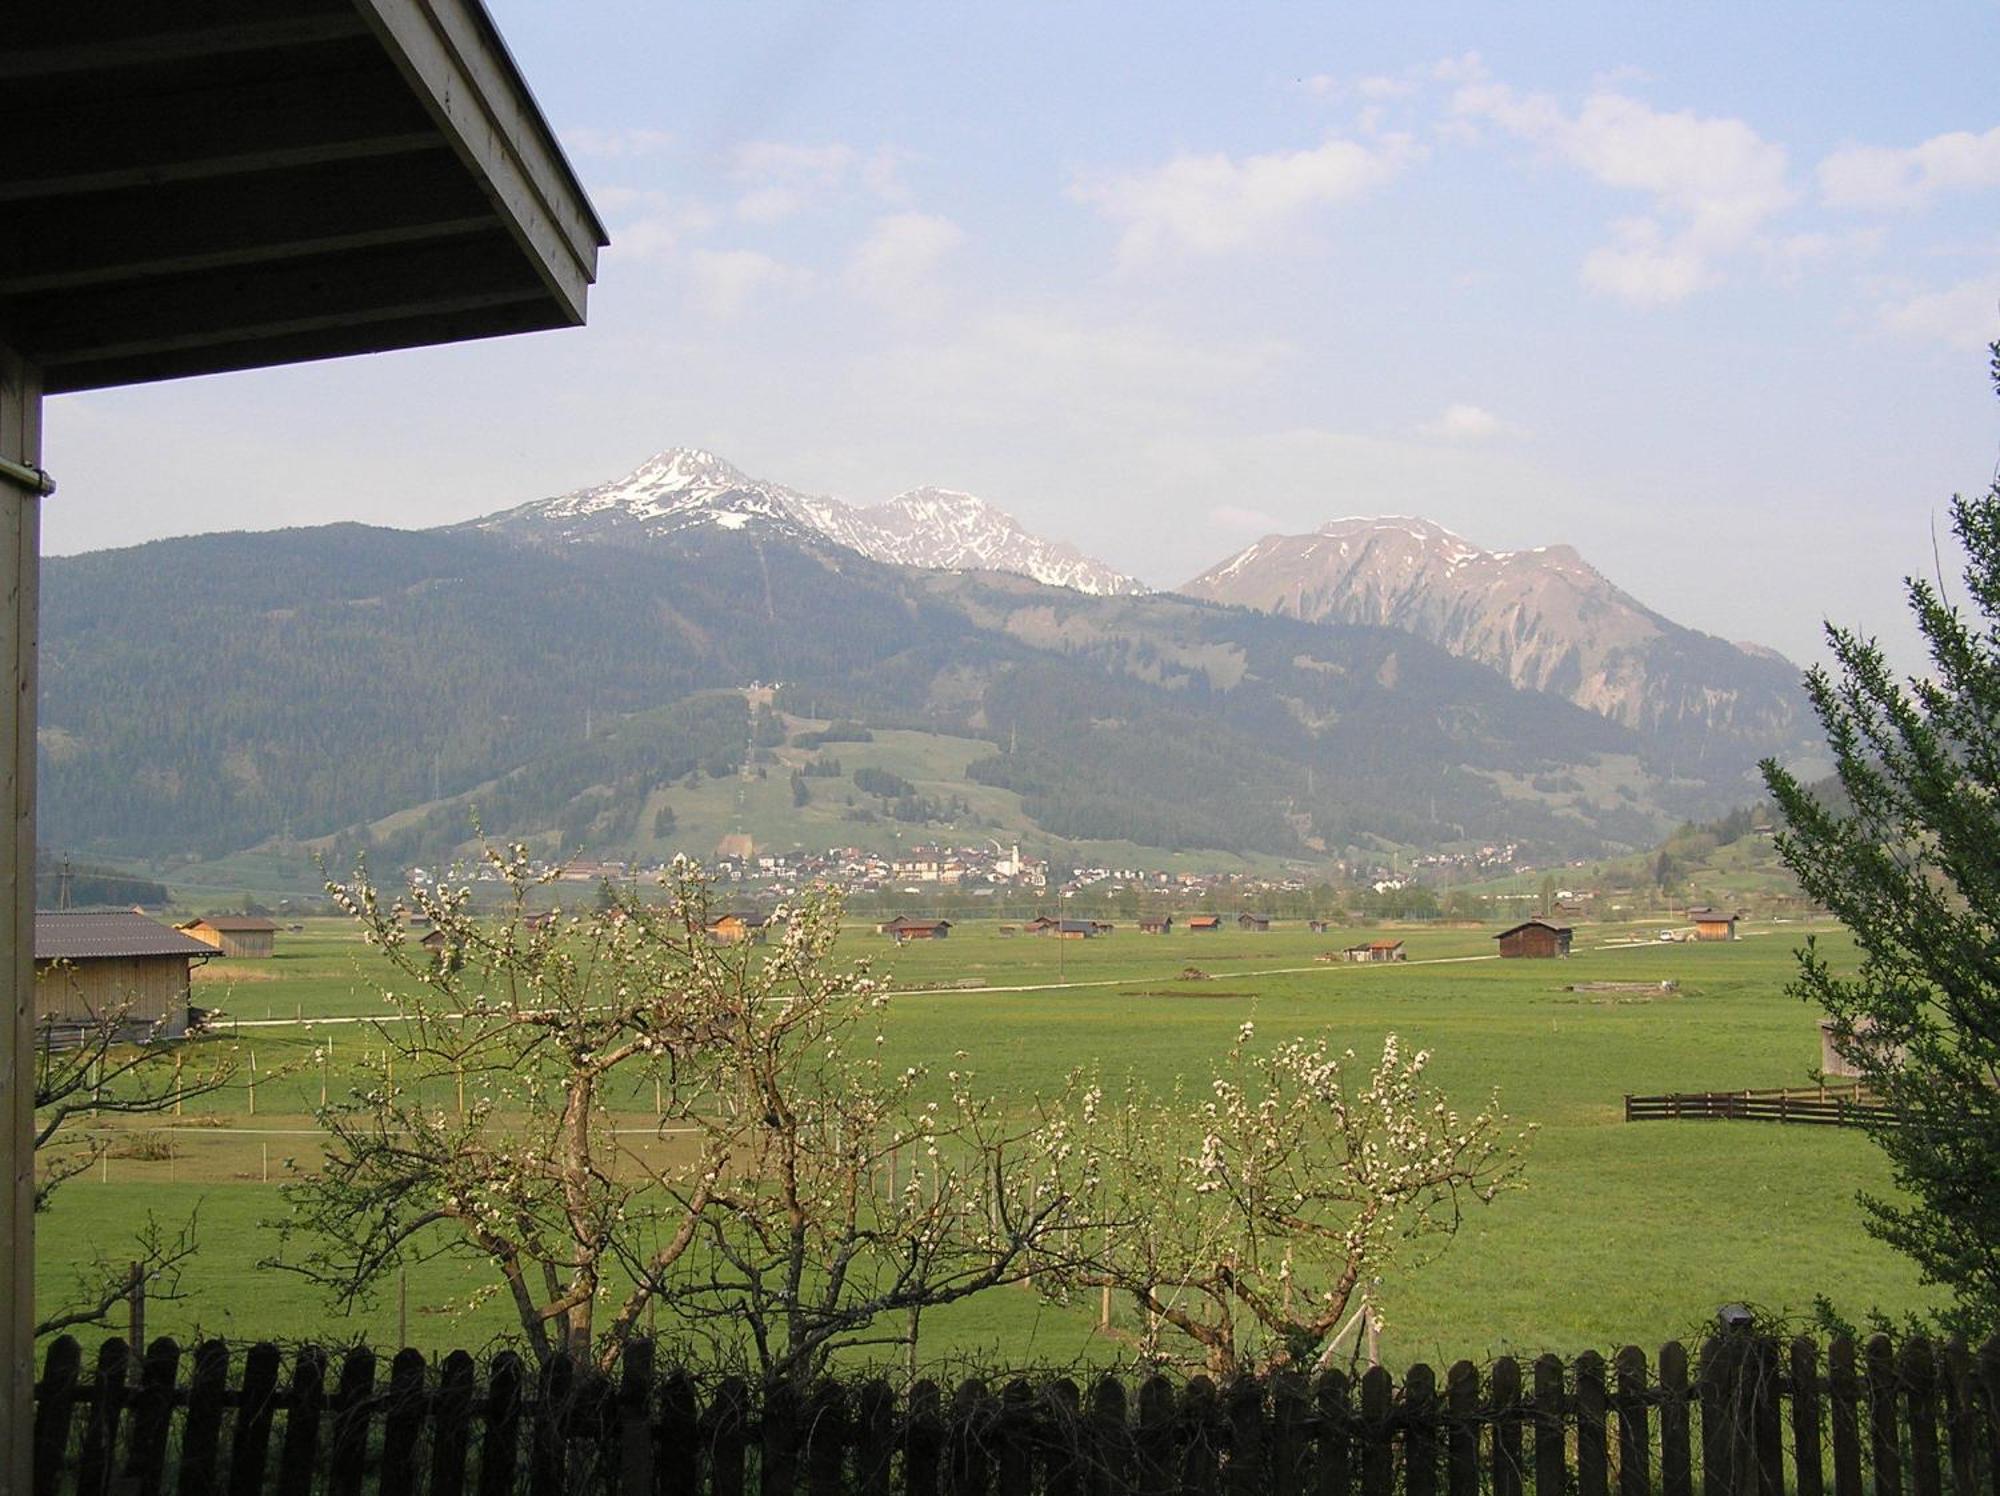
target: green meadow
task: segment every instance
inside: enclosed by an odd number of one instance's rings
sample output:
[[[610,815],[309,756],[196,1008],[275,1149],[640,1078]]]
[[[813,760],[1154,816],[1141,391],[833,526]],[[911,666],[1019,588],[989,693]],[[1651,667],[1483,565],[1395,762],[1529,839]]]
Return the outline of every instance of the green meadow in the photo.
[[[1538,1124],[1523,1189],[1468,1213],[1458,1237],[1432,1262],[1393,1266],[1379,1289],[1391,1362],[1654,1343],[1698,1331],[1719,1304],[1740,1299],[1776,1315],[1803,1316],[1821,1294],[1848,1316],[1919,1309],[1932,1301],[1907,1265],[1865,1234],[1854,1193],[1889,1188],[1881,1158],[1861,1135],[1836,1129],[1697,1121],[1625,1124],[1624,1093],[1809,1084],[1819,1055],[1815,1015],[1783,991],[1806,924],[1751,925],[1733,945],[1660,944],[1652,927],[1582,925],[1568,961],[1496,960],[1490,927],[1306,930],[1141,936],[1128,922],[1105,939],[1057,942],[968,921],[943,942],[897,948],[857,921],[845,940],[900,989],[889,1012],[887,1054],[899,1063],[972,1068],[983,1091],[1022,1106],[1081,1066],[1157,1084],[1204,1080],[1247,1019],[1263,1041],[1323,1030],[1368,1059],[1389,1031],[1435,1053],[1432,1076],[1466,1110],[1496,1090],[1509,1117]],[[285,1170],[315,1157],[314,1105],[353,1086],[365,1051],[382,1046],[384,965],[344,926],[328,921],[283,937],[275,960],[214,962],[200,977],[196,1001],[221,1011],[215,1044],[238,1051],[239,1085],[140,1126],[121,1125],[104,1166],[68,1184],[39,1223],[38,1282],[45,1310],[61,1301],[81,1264],[116,1260],[148,1211],[167,1221],[198,1215],[200,1248],[175,1298],[149,1304],[147,1333],[411,1343],[427,1350],[483,1345],[509,1328],[504,1307],[478,1297],[482,1271],[452,1261],[419,1265],[371,1306],[342,1314],[299,1277],[261,1265],[283,1251],[274,1226]],[[1116,1359],[1127,1347],[1115,1313],[1111,1336],[1094,1329],[1095,1306],[1051,1307],[1025,1291],[1001,1290],[924,1321],[925,1356],[1013,1363]],[[1408,963],[1357,966],[1318,958],[1383,932],[1407,940]],[[1574,992],[1574,983],[1671,983],[1674,991]],[[1852,950],[1843,932],[1823,926],[1812,931],[1836,955]],[[649,1122],[635,1096],[632,1126]]]

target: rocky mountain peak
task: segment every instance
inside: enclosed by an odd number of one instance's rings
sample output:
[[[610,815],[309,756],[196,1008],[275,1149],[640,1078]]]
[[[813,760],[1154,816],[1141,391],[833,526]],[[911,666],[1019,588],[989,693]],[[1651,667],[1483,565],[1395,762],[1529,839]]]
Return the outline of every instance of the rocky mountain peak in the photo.
[[[1143,585],[1069,546],[1034,535],[1009,514],[967,492],[935,487],[919,487],[867,508],[752,478],[709,450],[679,446],[662,451],[623,477],[473,521],[474,526],[537,541],[614,540],[645,545],[697,526],[779,533],[795,539],[829,542],[885,563],[935,569],[1004,571],[1098,595],[1144,592]]]
[[[1550,691],[1635,728],[1733,733],[1780,741],[1803,720],[1796,669],[1770,651],[1749,651],[1673,623],[1614,585],[1573,547],[1562,543],[1514,551],[1490,551],[1430,520],[1405,515],[1335,519],[1304,535],[1269,535],[1181,587],[1187,595],[1318,621],[1396,627],[1499,670],[1517,686]]]

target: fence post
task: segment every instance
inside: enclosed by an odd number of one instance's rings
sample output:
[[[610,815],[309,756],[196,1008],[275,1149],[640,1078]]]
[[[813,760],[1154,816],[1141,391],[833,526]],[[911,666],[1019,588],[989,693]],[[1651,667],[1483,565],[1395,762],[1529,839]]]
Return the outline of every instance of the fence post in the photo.
[[[1650,1422],[1647,1409],[1647,1362],[1644,1352],[1634,1344],[1619,1349],[1614,1361],[1616,1383],[1614,1401],[1617,1422],[1618,1482],[1620,1496],[1652,1496]]]
[[[142,1360],[140,1389],[135,1400],[123,1487],[144,1496],[158,1496],[163,1483],[170,1420],[174,1405],[180,1349],[173,1339],[162,1337],[148,1348]]]
[[[1936,1357],[1929,1340],[1917,1336],[1905,1342],[1900,1357],[1899,1378],[1907,1394],[1909,1425],[1909,1456],[1911,1485],[1916,1496],[1941,1496],[1941,1470],[1937,1420],[1937,1394]]]
[[[1215,1384],[1207,1376],[1197,1375],[1191,1378],[1184,1389],[1181,1404],[1180,1432],[1182,1443],[1182,1489],[1189,1496],[1215,1496],[1219,1463],[1217,1434],[1220,1422]]]
[[[351,1348],[344,1360],[334,1404],[334,1420],[328,1486],[331,1496],[359,1496],[365,1466],[376,1356],[364,1347]]]
[[[125,1381],[128,1373],[129,1351],[125,1342],[114,1337],[101,1345],[79,1460],[77,1496],[108,1496],[113,1473],[118,1423],[123,1410]]]
[[[1755,1445],[1758,1488],[1762,1496],[1785,1496],[1782,1409],[1779,1393],[1780,1360],[1775,1336],[1759,1335],[1745,1353],[1750,1372],[1751,1419]]]
[[[215,1496],[219,1466],[219,1448],[222,1413],[228,1394],[228,1349],[222,1341],[208,1340],[196,1345],[187,1399],[188,1410],[183,1424],[176,1496]]]
[[[427,1496],[464,1496],[466,1481],[475,1372],[472,1356],[460,1349],[446,1356],[435,1401],[431,1441],[430,1479]]]
[[[1472,1362],[1461,1359],[1449,1368],[1446,1378],[1446,1483],[1449,1496],[1479,1496],[1479,1375]]]
[[[425,1361],[420,1352],[405,1346],[392,1359],[386,1409],[384,1415],[379,1496],[414,1496],[418,1478],[418,1454],[426,1410]]]
[[[798,1397],[787,1382],[766,1385],[762,1392],[763,1407],[760,1476],[760,1496],[791,1496],[797,1485],[799,1418]]]
[[[1305,1380],[1297,1370],[1287,1369],[1279,1372],[1272,1380],[1270,1391],[1270,1431],[1267,1452],[1271,1496],[1307,1496],[1307,1467],[1305,1462],[1310,1414],[1309,1394]]]
[[[1311,1488],[1312,1496],[1350,1496],[1353,1477],[1353,1423],[1347,1375],[1336,1370],[1320,1374],[1314,1391],[1319,1427],[1316,1455],[1317,1477]]]
[[[1828,1399],[1833,1461],[1834,1496],[1862,1496],[1862,1471],[1860,1425],[1861,1387],[1857,1373],[1855,1346],[1850,1338],[1843,1335],[1835,1338],[1829,1347],[1828,1366]]]
[[[519,1357],[511,1351],[503,1351],[493,1359],[485,1411],[485,1427],[480,1447],[478,1496],[510,1496],[515,1487],[516,1469],[520,1454],[520,1426],[524,1367]]]
[[[1866,1374],[1875,1496],[1902,1496],[1903,1480],[1897,1413],[1897,1380],[1891,1344],[1887,1336],[1878,1334],[1870,1337],[1865,1346]]]
[[[677,1370],[663,1378],[659,1390],[652,1442],[656,1487],[661,1496],[694,1496],[699,1487],[699,1458],[702,1424],[695,1386],[686,1374]]]
[[[529,1496],[561,1496],[568,1486],[567,1431],[570,1406],[575,1395],[575,1366],[567,1354],[558,1353],[540,1369],[530,1431],[528,1486]]]
[[[1985,1341],[1978,1355],[1978,1397],[1986,1433],[1986,1464],[1990,1479],[2000,1481],[2000,1335]]]
[[[1362,1377],[1359,1431],[1361,1443],[1361,1496],[1391,1496],[1395,1486],[1393,1456],[1392,1385],[1389,1373],[1382,1366],[1374,1365]]]
[[[1405,1481],[1406,1496],[1437,1496],[1437,1407],[1435,1375],[1430,1366],[1420,1363],[1410,1368],[1404,1379],[1403,1402]]]
[[[998,1496],[1029,1496],[1033,1481],[1032,1449],[1033,1445],[1031,1421],[1034,1391],[1026,1380],[1015,1377],[1003,1390],[997,1434],[998,1454],[997,1464]]]
[[[860,1391],[855,1421],[854,1457],[854,1479],[859,1496],[889,1496],[894,1447],[895,1393],[886,1381],[876,1378],[867,1382]]]
[[[1817,1346],[1807,1337],[1799,1336],[1793,1340],[1790,1350],[1789,1370],[1791,1386],[1794,1482],[1797,1496],[1823,1496],[1824,1487]]]
[[[1962,1337],[1953,1337],[1944,1348],[1943,1359],[1947,1407],[1949,1448],[1954,1496],[1973,1496],[1977,1489],[1978,1407],[1973,1385],[1970,1353]]]
[[[653,1378],[653,1342],[638,1336],[625,1342],[620,1354],[620,1382],[611,1414],[615,1427],[616,1471],[607,1485],[621,1496],[653,1496],[655,1485],[655,1450],[650,1408]]]
[[[1535,1361],[1533,1391],[1535,1486],[1537,1493],[1566,1491],[1568,1486],[1565,1415],[1564,1374],[1560,1360],[1552,1355],[1543,1355]]]
[[[33,1496],[57,1496],[66,1460],[73,1409],[81,1364],[80,1346],[72,1336],[62,1335],[50,1347],[45,1360],[43,1379],[36,1389],[32,1486]]]
[[[1662,1346],[1658,1359],[1661,1488],[1662,1496],[1692,1496],[1693,1488],[1691,1452],[1688,1367],[1685,1348],[1677,1341]]]
[[[318,1431],[324,1399],[325,1356],[317,1346],[307,1345],[295,1352],[283,1443],[280,1450],[277,1489],[280,1496],[311,1496],[318,1470]]]
[[[1136,1437],[1137,1490],[1140,1496],[1164,1496],[1175,1488],[1176,1473],[1172,1459],[1173,1417],[1173,1388],[1165,1377],[1154,1375],[1147,1378],[1139,1389]]]
[[[947,1447],[946,1476],[952,1496],[984,1496],[988,1488],[990,1464],[985,1444],[993,1426],[992,1400],[983,1383],[976,1379],[967,1379],[955,1390],[947,1421]]]
[[[228,1496],[262,1496],[280,1360],[278,1348],[267,1342],[253,1346],[246,1357],[243,1385],[238,1398],[229,1469]]]
[[[1604,1359],[1596,1351],[1585,1351],[1576,1361],[1574,1403],[1577,1415],[1577,1490],[1580,1496],[1608,1496],[1607,1395]]]
[[[809,1496],[842,1496],[845,1456],[849,1438],[845,1391],[839,1382],[829,1378],[819,1382],[808,1405],[805,1435],[805,1457]]]
[[[908,1391],[903,1439],[905,1496],[939,1496],[941,1459],[945,1441],[945,1428],[941,1410],[941,1393],[935,1381],[923,1380],[914,1384]]]

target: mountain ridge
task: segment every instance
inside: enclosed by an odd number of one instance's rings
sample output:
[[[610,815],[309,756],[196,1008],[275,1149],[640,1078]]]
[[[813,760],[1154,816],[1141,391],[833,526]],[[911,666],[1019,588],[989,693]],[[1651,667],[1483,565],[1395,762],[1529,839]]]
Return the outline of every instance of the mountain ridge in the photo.
[[[806,542],[827,541],[879,562],[930,569],[1003,571],[1094,595],[1131,595],[1151,589],[1065,543],[1034,534],[1009,513],[968,492],[937,487],[912,488],[878,504],[863,506],[750,477],[706,448],[676,447],[665,449],[621,478],[507,509],[451,528],[484,530],[517,539],[647,544],[704,524],[729,531],[755,527]]]
[[[1490,551],[1431,521],[1405,516],[1335,519],[1303,535],[1268,535],[1183,584],[1182,594],[1304,620],[1396,627],[1496,670],[1517,687],[1550,692],[1635,729],[1661,735],[1673,748],[1703,753],[1719,746],[1748,759],[1814,743],[1798,668],[1773,649],[1741,646],[1677,623],[1618,587],[1566,543],[1509,551]]]

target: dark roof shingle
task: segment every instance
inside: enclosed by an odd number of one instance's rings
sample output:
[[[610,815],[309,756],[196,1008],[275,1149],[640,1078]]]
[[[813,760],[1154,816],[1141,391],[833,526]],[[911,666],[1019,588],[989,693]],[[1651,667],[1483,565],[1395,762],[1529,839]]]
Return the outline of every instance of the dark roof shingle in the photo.
[[[38,911],[35,916],[34,954],[37,961],[143,957],[148,956],[215,956],[215,948],[132,911]]]

